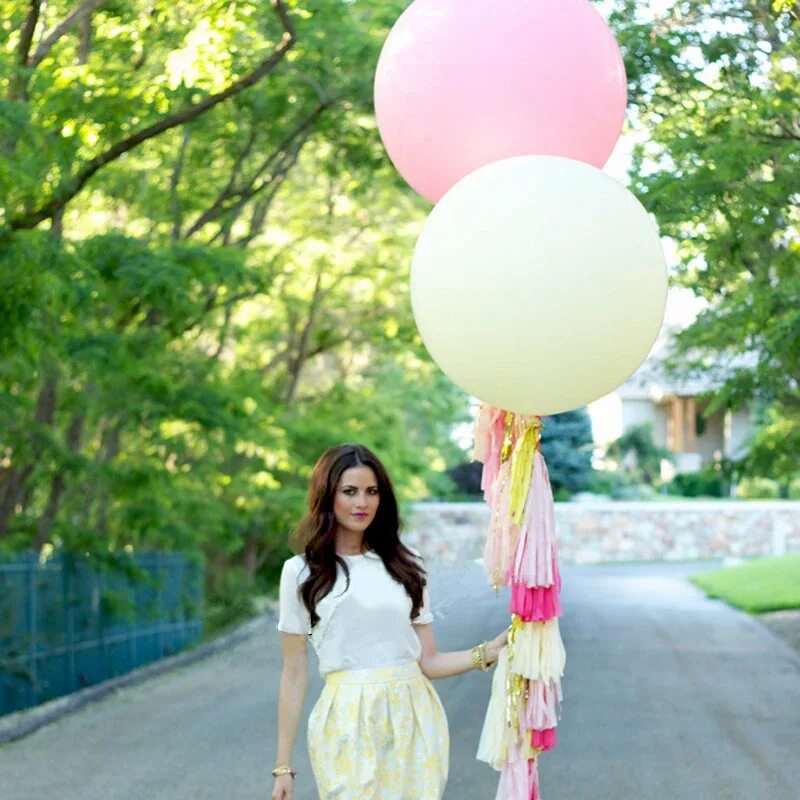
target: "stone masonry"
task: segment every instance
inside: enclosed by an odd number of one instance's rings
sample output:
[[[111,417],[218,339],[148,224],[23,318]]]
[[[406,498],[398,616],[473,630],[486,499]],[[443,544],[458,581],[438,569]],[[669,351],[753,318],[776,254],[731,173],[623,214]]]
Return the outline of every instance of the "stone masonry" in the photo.
[[[557,552],[560,564],[580,564],[618,561],[703,559],[707,558],[768,556],[800,551],[800,501],[721,501],[624,502],[618,501],[594,501],[555,503]],[[404,540],[419,549],[425,558],[451,563],[460,557],[481,558],[489,521],[489,508],[483,503],[431,503],[415,503],[406,517]]]

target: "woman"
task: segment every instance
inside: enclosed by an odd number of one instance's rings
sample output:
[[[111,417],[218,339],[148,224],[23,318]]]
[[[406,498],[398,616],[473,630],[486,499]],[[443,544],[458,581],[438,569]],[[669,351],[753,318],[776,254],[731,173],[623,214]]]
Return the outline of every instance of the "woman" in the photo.
[[[295,773],[289,765],[307,688],[309,636],[318,655],[325,686],[309,716],[307,749],[321,800],[439,800],[443,794],[449,767],[449,733],[443,707],[429,679],[459,674],[473,668],[489,669],[506,642],[508,631],[467,651],[437,652],[425,574],[420,556],[400,542],[397,504],[390,480],[376,455],[361,445],[342,445],[328,449],[315,465],[309,486],[308,511],[295,534],[297,549],[304,552],[284,562],[280,584],[279,628],[284,661],[278,705],[278,747],[272,800],[292,800]]]

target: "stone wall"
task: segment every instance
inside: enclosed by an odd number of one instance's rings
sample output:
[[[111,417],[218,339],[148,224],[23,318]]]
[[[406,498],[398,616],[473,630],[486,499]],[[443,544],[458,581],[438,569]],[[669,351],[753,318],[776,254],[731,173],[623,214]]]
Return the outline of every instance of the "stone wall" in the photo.
[[[700,559],[730,556],[744,557],[779,555],[790,552],[800,552],[800,501],[721,501],[621,502],[580,502],[555,504],[556,532],[559,564],[599,563],[607,561]],[[406,518],[404,539],[421,551],[425,557],[451,563],[460,557],[481,558],[489,520],[489,510],[484,503],[417,503]]]

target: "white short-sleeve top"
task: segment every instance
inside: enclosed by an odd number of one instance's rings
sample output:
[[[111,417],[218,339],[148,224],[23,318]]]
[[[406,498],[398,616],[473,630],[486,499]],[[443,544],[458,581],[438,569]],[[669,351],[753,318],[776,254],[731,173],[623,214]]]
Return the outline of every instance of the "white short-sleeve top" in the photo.
[[[297,555],[284,562],[280,581],[278,630],[287,633],[308,634],[319,659],[319,668],[322,676],[332,671],[392,666],[419,660],[422,648],[412,624],[427,624],[433,621],[427,586],[423,589],[423,605],[412,623],[410,618],[412,603],[403,585],[392,578],[379,555],[373,552],[357,555],[344,555],[350,571],[350,584],[348,588],[342,567],[338,564],[336,582],[330,593],[317,603],[316,609],[320,619],[312,631],[310,623],[310,616],[298,592],[300,584],[309,576],[304,556]]]

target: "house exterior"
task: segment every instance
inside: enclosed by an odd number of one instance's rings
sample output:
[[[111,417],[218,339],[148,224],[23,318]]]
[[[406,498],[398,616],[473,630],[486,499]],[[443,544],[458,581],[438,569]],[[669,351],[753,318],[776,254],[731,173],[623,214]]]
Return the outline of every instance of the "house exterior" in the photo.
[[[671,467],[674,472],[693,472],[722,458],[740,458],[745,452],[753,429],[750,411],[716,411],[706,418],[702,414],[709,402],[698,397],[714,388],[700,381],[680,383],[665,380],[642,382],[633,377],[613,393],[617,400],[620,432],[624,432],[633,426],[648,422],[652,423],[654,443],[673,451],[675,457]],[[664,465],[664,471],[670,473],[670,466]],[[668,479],[669,473],[662,476]]]
[[[677,473],[693,472],[722,458],[739,458],[745,453],[754,428],[751,409],[732,411],[717,411],[705,419],[702,413],[708,405],[708,394],[723,383],[723,371],[718,367],[712,372],[679,378],[669,376],[663,366],[663,357],[675,328],[665,327],[650,355],[631,377],[610,394],[589,405],[588,410],[592,420],[595,442],[602,453],[606,445],[634,426],[649,422],[652,426],[654,443],[671,450],[674,455],[673,463],[662,463],[662,477],[668,480]],[[752,358],[740,359],[735,366],[747,366]]]

